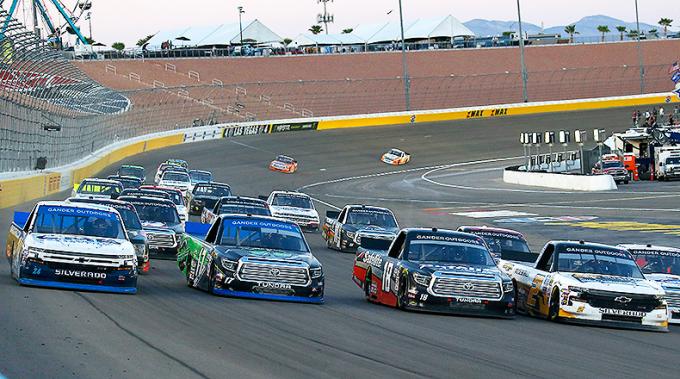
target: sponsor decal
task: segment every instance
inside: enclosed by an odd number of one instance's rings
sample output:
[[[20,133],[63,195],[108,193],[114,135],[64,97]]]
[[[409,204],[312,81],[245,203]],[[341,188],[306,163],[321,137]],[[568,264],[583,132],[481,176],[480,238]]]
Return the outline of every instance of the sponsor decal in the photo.
[[[375,254],[366,254],[364,258],[364,262],[369,265],[378,267],[382,266],[383,259],[381,255]]]
[[[483,300],[476,298],[460,297],[462,298],[456,298],[456,301],[460,303],[468,303],[481,304]]]
[[[632,260],[632,256],[628,252],[620,250],[610,250],[587,247],[585,247],[567,247],[562,251],[566,253],[581,254],[585,254],[602,255],[630,259]]]
[[[69,277],[81,278],[96,279],[106,279],[107,275],[106,273],[100,273],[84,271],[72,270],[60,269],[56,269],[54,273],[56,276]]]
[[[639,282],[634,278],[618,276],[612,276],[592,274],[573,274],[572,276],[576,279],[580,281],[585,283],[589,282],[604,283],[612,283],[631,284]]]
[[[85,236],[54,235],[52,234],[45,234],[41,235],[35,235],[34,238],[41,241],[48,241],[52,242],[65,243],[88,244],[100,247],[108,245],[121,245],[122,241],[114,239],[104,238],[97,238]]]
[[[293,231],[297,229],[296,227],[291,224],[280,222],[265,220],[236,219],[225,219],[224,221],[225,225],[230,226],[242,227],[247,226],[251,226],[255,227],[276,229],[283,230],[289,230]]]
[[[521,240],[520,236],[514,234],[501,232],[497,232],[488,230],[471,230],[469,233],[485,237],[498,238],[510,239],[517,240]]]
[[[504,116],[508,115],[508,108],[496,108],[492,109],[484,109],[468,111],[465,118],[478,118],[491,117]]]
[[[288,290],[293,288],[290,284],[277,283],[271,282],[257,282],[257,286],[264,289],[286,289]]]
[[[393,214],[389,211],[384,209],[372,208],[353,208],[348,212],[351,214],[372,214],[387,215],[391,216]]]
[[[646,313],[645,312],[629,310],[614,309],[604,308],[600,308],[599,311],[602,314],[616,315],[621,316],[640,317],[644,317]]]
[[[483,245],[484,243],[480,240],[467,238],[457,237],[446,235],[422,234],[417,234],[410,239],[420,240],[441,241],[459,243],[475,245]]]
[[[44,207],[44,206],[40,208],[39,213],[41,214],[44,212],[61,216],[77,216],[96,217],[108,219],[116,220],[117,218],[116,214],[109,212],[98,210],[92,209],[71,207],[57,206],[50,206]]]
[[[318,121],[312,122],[295,123],[277,124],[271,124],[271,133],[289,132],[296,131],[312,130],[316,130],[318,126]]]
[[[238,126],[233,127],[229,127],[224,129],[222,137],[227,138],[248,135],[266,134],[269,133],[271,126],[270,124],[262,124],[258,125]]]
[[[660,256],[669,257],[673,257],[680,258],[680,251],[674,251],[654,250],[628,250],[634,255]]]

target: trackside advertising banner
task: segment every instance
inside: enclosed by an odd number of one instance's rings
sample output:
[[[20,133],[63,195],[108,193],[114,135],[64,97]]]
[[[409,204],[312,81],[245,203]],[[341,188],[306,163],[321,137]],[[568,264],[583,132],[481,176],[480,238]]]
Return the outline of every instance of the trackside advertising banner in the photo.
[[[316,130],[318,126],[318,121],[309,121],[311,122],[291,123],[279,124],[275,124],[271,125],[271,133],[276,133],[296,131]]]
[[[309,121],[305,122],[288,123],[274,124],[261,124],[242,126],[233,126],[224,128],[222,135],[223,138],[228,138],[249,135],[290,132],[299,131],[316,130],[319,123],[318,121]]]

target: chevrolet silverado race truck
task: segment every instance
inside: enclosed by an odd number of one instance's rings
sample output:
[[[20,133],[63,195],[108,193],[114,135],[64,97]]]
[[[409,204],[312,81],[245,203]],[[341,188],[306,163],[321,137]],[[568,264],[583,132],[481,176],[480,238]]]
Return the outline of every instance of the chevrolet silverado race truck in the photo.
[[[305,231],[318,231],[319,227],[319,217],[312,200],[311,197],[304,193],[285,191],[273,191],[266,199],[271,211],[272,216],[282,218],[293,222],[297,224]]]
[[[10,275],[22,285],[105,292],[128,293],[136,293],[138,274],[135,250],[127,235],[126,230],[120,215],[114,208],[95,204],[79,204],[56,201],[44,201],[36,204],[30,213],[25,225],[11,224],[6,245],[6,255],[10,265]]]
[[[630,252],[624,249],[617,247],[580,241],[551,241],[546,244],[534,265],[529,265],[500,260],[499,267],[513,278],[518,312],[526,313],[553,321],[564,321],[615,327],[664,331],[668,331],[668,315],[666,297],[661,285],[645,278]]]

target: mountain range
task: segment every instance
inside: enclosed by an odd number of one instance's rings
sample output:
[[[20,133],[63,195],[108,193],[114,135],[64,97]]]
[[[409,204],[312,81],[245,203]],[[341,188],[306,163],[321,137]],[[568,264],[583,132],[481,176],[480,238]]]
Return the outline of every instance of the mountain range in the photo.
[[[617,34],[616,26],[626,26],[627,30],[635,30],[637,25],[633,22],[628,22],[607,16],[601,15],[587,16],[572,24],[576,26],[576,30],[581,37],[599,36],[602,34],[597,30],[597,26],[602,25],[608,26],[612,34]],[[475,33],[476,37],[501,35],[506,31],[518,31],[518,21],[502,21],[478,19],[475,19],[462,23]],[[522,25],[524,31],[530,34],[536,34],[542,31],[541,26],[529,23],[523,22]],[[563,31],[566,25],[545,28],[543,32],[547,34],[560,34],[565,37],[568,35]],[[640,29],[646,32],[655,28],[661,36],[664,29],[660,26],[640,23]],[[677,30],[677,28],[670,28],[668,32]]]

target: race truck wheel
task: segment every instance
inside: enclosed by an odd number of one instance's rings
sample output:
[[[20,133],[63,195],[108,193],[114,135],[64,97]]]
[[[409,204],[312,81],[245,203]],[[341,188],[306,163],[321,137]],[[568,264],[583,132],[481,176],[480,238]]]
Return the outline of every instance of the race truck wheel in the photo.
[[[407,302],[409,300],[405,299],[406,293],[406,285],[408,280],[408,276],[401,275],[401,278],[400,278],[396,296],[397,300],[397,308],[403,310],[407,309],[406,308]]]
[[[525,310],[520,309],[519,304],[519,289],[518,289],[516,281],[513,280],[514,302],[514,313],[516,314],[520,312],[525,314]]]
[[[215,275],[216,269],[214,263],[212,263],[209,268],[210,270],[208,274],[208,290],[210,293],[214,293],[215,286],[216,280]]]
[[[195,276],[196,276],[197,265],[195,260],[193,259],[191,255],[187,255],[186,272],[186,276],[187,284],[188,286],[193,288],[196,280]]]
[[[560,307],[559,298],[559,294],[557,290],[554,290],[551,296],[550,300],[548,313],[548,317],[547,317],[549,321],[558,322],[559,322],[559,311]]]
[[[367,301],[372,302],[371,297],[370,289],[371,287],[371,282],[372,274],[370,269],[366,271],[366,276],[364,282],[364,291],[365,297]]]

